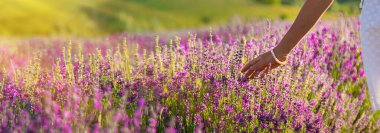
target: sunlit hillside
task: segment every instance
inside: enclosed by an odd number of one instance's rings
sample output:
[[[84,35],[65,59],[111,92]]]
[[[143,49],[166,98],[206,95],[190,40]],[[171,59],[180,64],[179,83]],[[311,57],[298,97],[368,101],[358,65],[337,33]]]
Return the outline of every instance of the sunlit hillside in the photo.
[[[39,35],[62,34],[89,34],[97,30],[96,24],[92,21],[83,13],[79,11],[81,6],[86,1],[68,0],[56,0],[52,1],[48,0],[0,0],[0,21],[1,25],[0,32],[1,35]]]
[[[264,18],[281,19],[286,19],[290,20],[294,19],[301,5],[269,5],[258,3],[253,0],[162,0],[52,0],[1,0],[0,3],[0,36],[29,36],[52,35],[74,35],[87,36],[107,34],[118,32],[151,32],[185,28],[197,28],[224,24],[230,20],[233,16],[238,16],[243,20],[260,19]],[[333,18],[335,12],[330,12],[325,18]]]

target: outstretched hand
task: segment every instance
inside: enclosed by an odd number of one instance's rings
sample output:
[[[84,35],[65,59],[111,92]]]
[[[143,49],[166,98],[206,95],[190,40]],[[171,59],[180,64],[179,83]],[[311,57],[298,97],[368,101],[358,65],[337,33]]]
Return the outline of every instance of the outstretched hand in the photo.
[[[249,61],[241,70],[242,73],[244,73],[246,78],[252,79],[256,76],[258,76],[262,77],[266,74],[271,70],[280,66],[280,64],[276,62],[276,61],[271,54],[271,52],[269,51],[265,53],[252,60]],[[287,56],[278,56],[276,55],[279,60],[281,61],[285,61],[287,60]]]

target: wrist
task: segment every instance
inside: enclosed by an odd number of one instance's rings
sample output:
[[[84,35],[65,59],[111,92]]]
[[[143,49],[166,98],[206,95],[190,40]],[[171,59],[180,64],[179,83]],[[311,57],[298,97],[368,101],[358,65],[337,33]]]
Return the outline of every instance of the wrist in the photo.
[[[286,50],[282,49],[277,46],[277,47],[274,48],[273,51],[277,58],[281,61],[286,61],[289,53],[291,53]]]

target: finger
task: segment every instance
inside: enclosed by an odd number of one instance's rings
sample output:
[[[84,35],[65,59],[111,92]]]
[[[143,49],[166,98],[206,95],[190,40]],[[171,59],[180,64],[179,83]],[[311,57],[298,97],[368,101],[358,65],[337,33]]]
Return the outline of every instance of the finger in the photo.
[[[280,66],[280,64],[276,63],[274,64],[272,64],[270,68],[270,70],[274,69]]]
[[[251,66],[259,61],[259,58],[256,58],[252,60],[244,66],[241,70],[242,73],[246,72],[248,69],[249,71],[249,69]]]
[[[265,67],[264,69],[260,74],[260,79],[263,79],[269,72],[271,70],[270,67]]]
[[[245,74],[244,76],[247,78],[251,75],[252,75],[252,74],[254,71],[250,69],[248,69],[248,70]]]
[[[242,73],[247,72],[245,71],[249,70],[249,68],[253,65],[256,60],[257,59],[252,59],[254,60],[249,61],[241,70]]]
[[[249,79],[254,79],[256,75],[258,75],[259,72],[254,72],[253,74],[249,76]]]
[[[263,63],[261,62],[259,62],[255,64],[251,67],[251,70],[255,72],[255,73],[252,74],[250,78],[255,78],[253,77],[257,75],[265,68],[263,64],[262,66]]]
[[[248,69],[249,70],[245,73],[245,77],[247,78],[251,77],[249,76],[252,75],[254,71],[255,72],[254,66],[258,63],[256,61],[256,63],[251,65]]]
[[[264,67],[264,69],[263,69],[258,72],[254,73],[251,77],[252,79],[256,77],[260,79],[264,78],[266,74],[267,69]]]
[[[251,78],[251,76],[254,75],[256,75],[254,74],[258,72],[256,70],[259,62],[258,62],[254,64],[248,69],[248,71],[245,75],[245,77],[249,78],[250,80]]]

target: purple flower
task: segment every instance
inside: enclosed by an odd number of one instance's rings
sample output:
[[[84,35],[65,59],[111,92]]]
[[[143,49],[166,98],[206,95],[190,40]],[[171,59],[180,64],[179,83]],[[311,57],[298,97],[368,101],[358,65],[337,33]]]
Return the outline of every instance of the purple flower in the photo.
[[[200,114],[195,114],[194,118],[194,122],[197,123],[201,123],[202,122],[202,118]]]
[[[138,101],[137,106],[141,108],[145,106],[145,99],[144,98],[140,98]]]
[[[94,105],[95,109],[100,110],[102,109],[102,105],[100,100],[96,99],[94,99]]]
[[[232,113],[234,108],[233,108],[232,104],[231,106],[227,106],[225,110],[226,112],[226,114],[231,114]]]
[[[176,133],[176,130],[172,127],[170,127],[166,129],[165,132],[166,133]]]
[[[150,118],[149,118],[148,122],[149,120],[149,126],[152,127],[156,127],[157,126],[157,122],[156,119]]]

